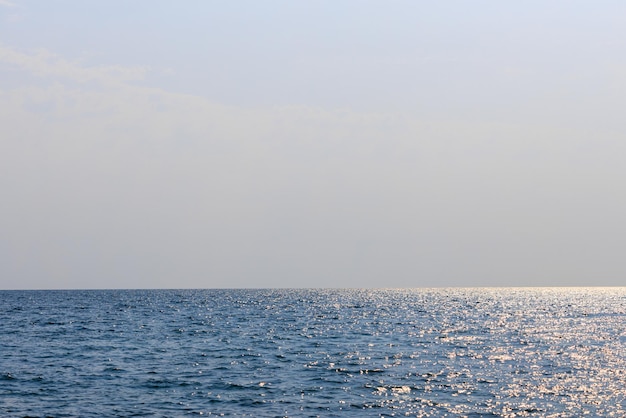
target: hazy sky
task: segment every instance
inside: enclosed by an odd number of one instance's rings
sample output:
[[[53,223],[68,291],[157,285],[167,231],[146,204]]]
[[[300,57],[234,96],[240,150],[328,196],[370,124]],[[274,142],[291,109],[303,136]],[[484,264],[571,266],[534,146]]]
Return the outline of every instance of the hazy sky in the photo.
[[[166,1],[0,0],[0,288],[365,287],[625,285],[626,271],[626,5],[625,1],[400,1],[335,0],[295,1]]]

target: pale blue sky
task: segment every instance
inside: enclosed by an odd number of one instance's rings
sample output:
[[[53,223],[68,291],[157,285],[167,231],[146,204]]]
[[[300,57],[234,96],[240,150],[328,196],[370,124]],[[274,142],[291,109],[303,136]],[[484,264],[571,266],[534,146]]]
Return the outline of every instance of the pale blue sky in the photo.
[[[626,142],[626,3],[619,1],[527,1],[514,3],[490,1],[262,1],[0,1],[0,288],[305,287],[423,287],[436,286],[623,285],[626,269],[621,250],[626,246]]]

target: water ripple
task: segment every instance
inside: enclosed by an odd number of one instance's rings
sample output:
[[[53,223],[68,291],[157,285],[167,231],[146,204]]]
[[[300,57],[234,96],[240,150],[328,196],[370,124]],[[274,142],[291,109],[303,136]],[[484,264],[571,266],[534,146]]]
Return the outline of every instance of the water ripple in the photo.
[[[568,289],[286,290],[27,291],[2,291],[0,295],[0,415],[12,417],[39,416],[299,416],[432,416],[501,417],[626,416],[626,288]]]

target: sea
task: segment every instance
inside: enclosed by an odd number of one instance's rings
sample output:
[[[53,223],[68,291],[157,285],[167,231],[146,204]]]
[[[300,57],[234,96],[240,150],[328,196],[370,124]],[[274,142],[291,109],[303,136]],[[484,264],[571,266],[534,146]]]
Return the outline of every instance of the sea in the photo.
[[[626,288],[455,288],[449,289],[251,290],[112,290],[0,291],[0,417],[154,417],[221,416],[260,417],[626,417]]]

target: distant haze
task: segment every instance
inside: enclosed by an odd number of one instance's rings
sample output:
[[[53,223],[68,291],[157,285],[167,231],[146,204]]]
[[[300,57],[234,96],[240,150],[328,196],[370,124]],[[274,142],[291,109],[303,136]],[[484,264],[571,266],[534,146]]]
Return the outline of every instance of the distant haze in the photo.
[[[511,286],[568,286],[625,285],[626,268],[626,3],[622,1],[436,1],[156,1],[0,0],[0,289],[73,288],[356,287]]]

